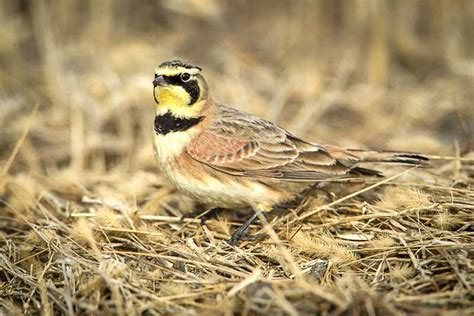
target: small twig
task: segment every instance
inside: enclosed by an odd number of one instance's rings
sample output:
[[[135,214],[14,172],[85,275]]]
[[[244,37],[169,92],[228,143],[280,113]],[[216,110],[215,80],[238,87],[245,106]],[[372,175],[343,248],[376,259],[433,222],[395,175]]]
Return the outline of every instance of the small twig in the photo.
[[[251,275],[250,275],[246,278],[232,287],[227,293],[228,298],[233,296],[243,289],[252,284],[256,282],[261,276],[262,272],[260,268],[258,268],[253,271]]]
[[[337,200],[330,203],[317,208],[314,210],[302,215],[290,222],[291,224],[297,221],[301,221],[321,211],[330,207],[338,204],[344,201],[359,195],[362,193],[369,191],[377,187],[387,183],[413,170],[418,167],[414,167],[409,169],[408,169],[401,172],[378,182],[365,188],[351,194],[345,196]]]
[[[447,156],[429,155],[422,155],[432,160],[444,160],[461,161],[470,162],[474,162],[474,158],[463,157],[457,156]]]
[[[32,113],[31,111],[30,117],[25,126],[20,137],[16,143],[14,148],[9,157],[0,174],[0,180],[6,176],[8,172],[8,171],[13,163],[15,158],[16,157],[30,130],[39,109],[40,105],[40,103],[36,103],[33,108]]]
[[[405,240],[402,236],[398,236],[398,238],[407,251],[408,254],[416,270],[418,270],[421,274],[423,278],[425,278],[430,275],[431,275],[431,272],[422,268],[421,264],[415,256],[413,252],[408,246]]]

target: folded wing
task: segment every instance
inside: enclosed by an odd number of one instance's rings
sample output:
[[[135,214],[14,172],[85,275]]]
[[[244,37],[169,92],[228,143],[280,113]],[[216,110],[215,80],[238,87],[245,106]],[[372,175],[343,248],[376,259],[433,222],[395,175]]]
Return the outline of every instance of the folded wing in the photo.
[[[237,176],[243,176],[277,180],[312,182],[320,180],[338,179],[364,175],[373,176],[379,176],[378,171],[357,167],[356,164],[362,160],[356,153],[344,152],[333,147],[334,155],[324,146],[310,143],[296,137],[272,123],[251,115],[227,107],[219,106],[212,124],[189,144],[186,151],[192,158],[216,170]]]

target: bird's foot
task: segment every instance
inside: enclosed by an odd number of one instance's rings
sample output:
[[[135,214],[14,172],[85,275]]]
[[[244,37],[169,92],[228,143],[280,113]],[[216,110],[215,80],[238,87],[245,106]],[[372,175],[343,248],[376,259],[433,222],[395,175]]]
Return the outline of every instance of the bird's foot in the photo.
[[[229,245],[233,246],[237,244],[239,240],[260,240],[266,237],[266,234],[260,234],[252,236],[246,236],[249,227],[255,220],[258,216],[257,212],[251,216],[248,220],[233,233],[231,237],[227,242]]]

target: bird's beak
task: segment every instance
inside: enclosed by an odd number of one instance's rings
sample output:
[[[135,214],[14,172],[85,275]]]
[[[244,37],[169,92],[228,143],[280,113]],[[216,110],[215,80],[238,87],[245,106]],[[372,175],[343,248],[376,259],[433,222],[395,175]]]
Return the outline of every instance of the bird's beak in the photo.
[[[153,81],[153,86],[155,87],[160,86],[164,86],[166,82],[165,81],[164,76],[160,75],[158,76],[156,76]]]

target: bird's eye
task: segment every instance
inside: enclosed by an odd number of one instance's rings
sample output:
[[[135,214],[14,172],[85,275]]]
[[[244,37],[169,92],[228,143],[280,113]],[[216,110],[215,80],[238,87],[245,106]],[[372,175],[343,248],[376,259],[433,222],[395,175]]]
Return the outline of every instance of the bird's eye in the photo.
[[[155,73],[154,76],[155,79],[159,76]]]
[[[180,77],[182,82],[186,82],[190,80],[191,76],[189,73],[182,73]]]

